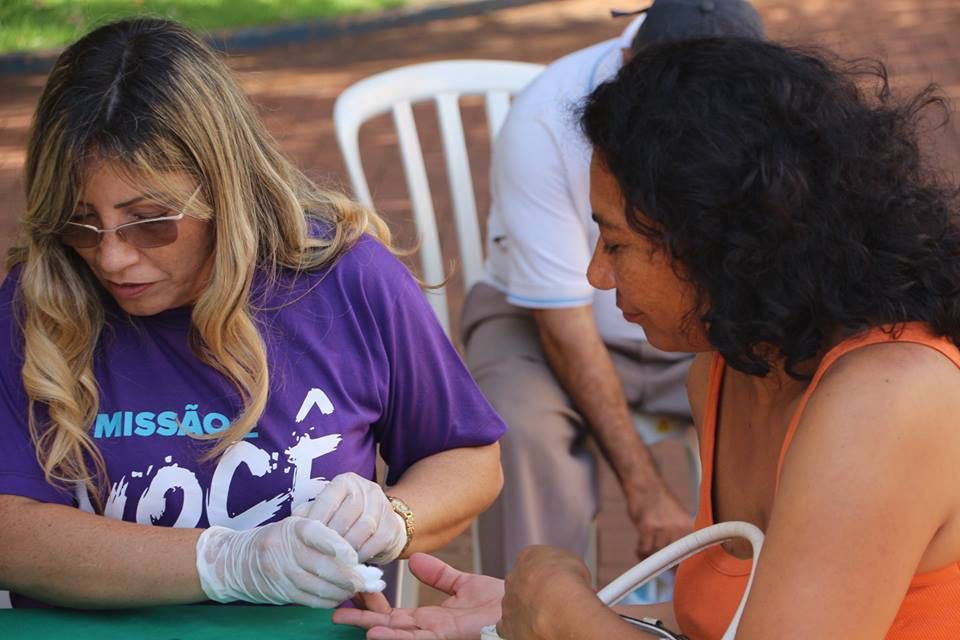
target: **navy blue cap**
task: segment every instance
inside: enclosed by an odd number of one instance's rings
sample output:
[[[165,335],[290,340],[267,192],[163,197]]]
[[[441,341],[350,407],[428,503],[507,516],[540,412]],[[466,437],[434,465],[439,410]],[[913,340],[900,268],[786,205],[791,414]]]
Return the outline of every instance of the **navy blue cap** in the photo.
[[[754,7],[744,0],[656,0],[650,7],[632,13],[646,13],[646,17],[640,27],[630,47],[635,51],[653,43],[703,37],[741,37],[759,39],[764,39],[764,30],[761,17]],[[613,15],[632,15],[615,11]]]

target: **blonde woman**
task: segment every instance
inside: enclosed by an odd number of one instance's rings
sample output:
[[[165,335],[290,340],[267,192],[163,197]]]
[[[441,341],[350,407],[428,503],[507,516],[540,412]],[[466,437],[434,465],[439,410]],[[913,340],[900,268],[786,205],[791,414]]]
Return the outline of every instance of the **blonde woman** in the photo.
[[[64,51],[52,71],[36,112],[26,166],[27,205],[23,242],[11,252],[0,299],[0,564],[0,587],[12,590],[15,607],[40,603],[94,608],[216,600],[332,607],[367,587],[360,563],[380,564],[446,543],[494,499],[500,485],[498,441],[504,425],[483,399],[432,315],[416,282],[390,251],[390,234],[381,219],[339,195],[318,190],[280,154],[221,61],[197,37],[173,22],[131,19],[99,28]],[[374,481],[377,445],[388,464],[389,498]]]

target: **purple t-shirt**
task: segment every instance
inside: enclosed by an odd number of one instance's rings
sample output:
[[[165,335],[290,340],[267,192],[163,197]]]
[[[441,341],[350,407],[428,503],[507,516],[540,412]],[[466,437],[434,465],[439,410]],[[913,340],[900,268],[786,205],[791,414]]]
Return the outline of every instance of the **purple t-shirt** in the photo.
[[[365,237],[332,267],[312,273],[282,275],[279,284],[267,286],[262,275],[255,286],[255,319],[267,346],[270,376],[270,395],[265,412],[248,437],[232,446],[217,460],[200,462],[210,443],[189,436],[223,431],[240,407],[237,391],[216,371],[198,361],[189,344],[190,308],[173,309],[150,317],[129,317],[107,299],[107,322],[96,350],[94,370],[101,391],[99,412],[89,432],[105,458],[110,485],[106,516],[144,524],[183,527],[225,526],[245,530],[289,515],[292,508],[313,498],[326,480],[349,470],[374,480],[376,444],[388,466],[388,485],[420,459],[451,448],[491,444],[499,439],[505,428],[474,383],[407,269],[376,241]],[[14,301],[20,269],[12,271],[0,289],[0,493],[89,508],[85,493],[47,484],[36,458],[27,427],[27,400],[21,379],[22,336],[16,322]]]

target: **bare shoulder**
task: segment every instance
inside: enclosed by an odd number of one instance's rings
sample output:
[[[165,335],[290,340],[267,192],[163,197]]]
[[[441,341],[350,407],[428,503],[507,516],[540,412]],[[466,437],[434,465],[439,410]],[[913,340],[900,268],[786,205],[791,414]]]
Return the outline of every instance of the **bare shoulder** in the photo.
[[[925,345],[894,342],[862,347],[844,355],[829,369],[811,395],[783,458],[756,577],[741,627],[752,638],[773,636],[755,629],[791,628],[817,631],[788,637],[822,637],[828,627],[837,637],[882,638],[901,605],[913,575],[946,567],[960,560],[960,492],[956,480],[956,461],[960,455],[960,433],[955,416],[960,415],[960,370],[949,358]],[[817,611],[816,621],[810,622],[809,611]]]
[[[955,416],[960,415],[960,370],[949,358],[928,346],[899,342],[866,346],[840,357],[811,395],[783,461],[771,526],[784,544],[783,551],[809,545],[821,549],[806,556],[804,561],[848,568],[842,574],[864,576],[864,584],[897,583],[904,589],[912,574],[940,568],[960,559],[960,493],[956,481],[956,461],[960,456],[960,429]],[[892,599],[898,603],[903,593],[898,591]]]
[[[954,416],[960,408],[960,368],[942,353],[926,345],[903,342],[892,342],[866,346],[844,355],[828,371],[813,397],[823,401],[831,398],[873,413],[879,409],[902,408],[912,414],[933,417],[939,412],[948,411]]]
[[[939,351],[924,345],[904,342],[891,342],[862,347],[841,357],[827,373],[811,397],[798,430],[798,440],[806,440],[820,450],[844,450],[843,464],[869,466],[893,452],[900,459],[916,465],[934,464],[960,455],[960,430],[955,419],[960,413],[960,368]]]

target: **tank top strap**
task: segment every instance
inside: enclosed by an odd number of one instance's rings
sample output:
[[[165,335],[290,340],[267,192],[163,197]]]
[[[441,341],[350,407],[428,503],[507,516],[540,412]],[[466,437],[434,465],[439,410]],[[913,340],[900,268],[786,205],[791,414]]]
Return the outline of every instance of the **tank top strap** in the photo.
[[[725,361],[719,352],[714,352],[709,372],[707,392],[700,438],[700,447],[702,469],[699,493],[699,503],[700,507],[697,511],[695,527],[700,528],[713,524],[712,503],[712,486],[715,455],[715,442],[721,391],[725,368]]]
[[[857,349],[885,342],[905,342],[925,345],[941,353],[960,368],[960,351],[954,343],[947,338],[933,335],[925,323],[911,322],[895,327],[874,327],[863,333],[842,341],[831,349],[822,360],[804,393],[792,417],[782,444],[776,471],[775,494],[778,490],[780,478],[786,454],[794,437],[805,407],[819,383],[830,368],[839,358]]]

